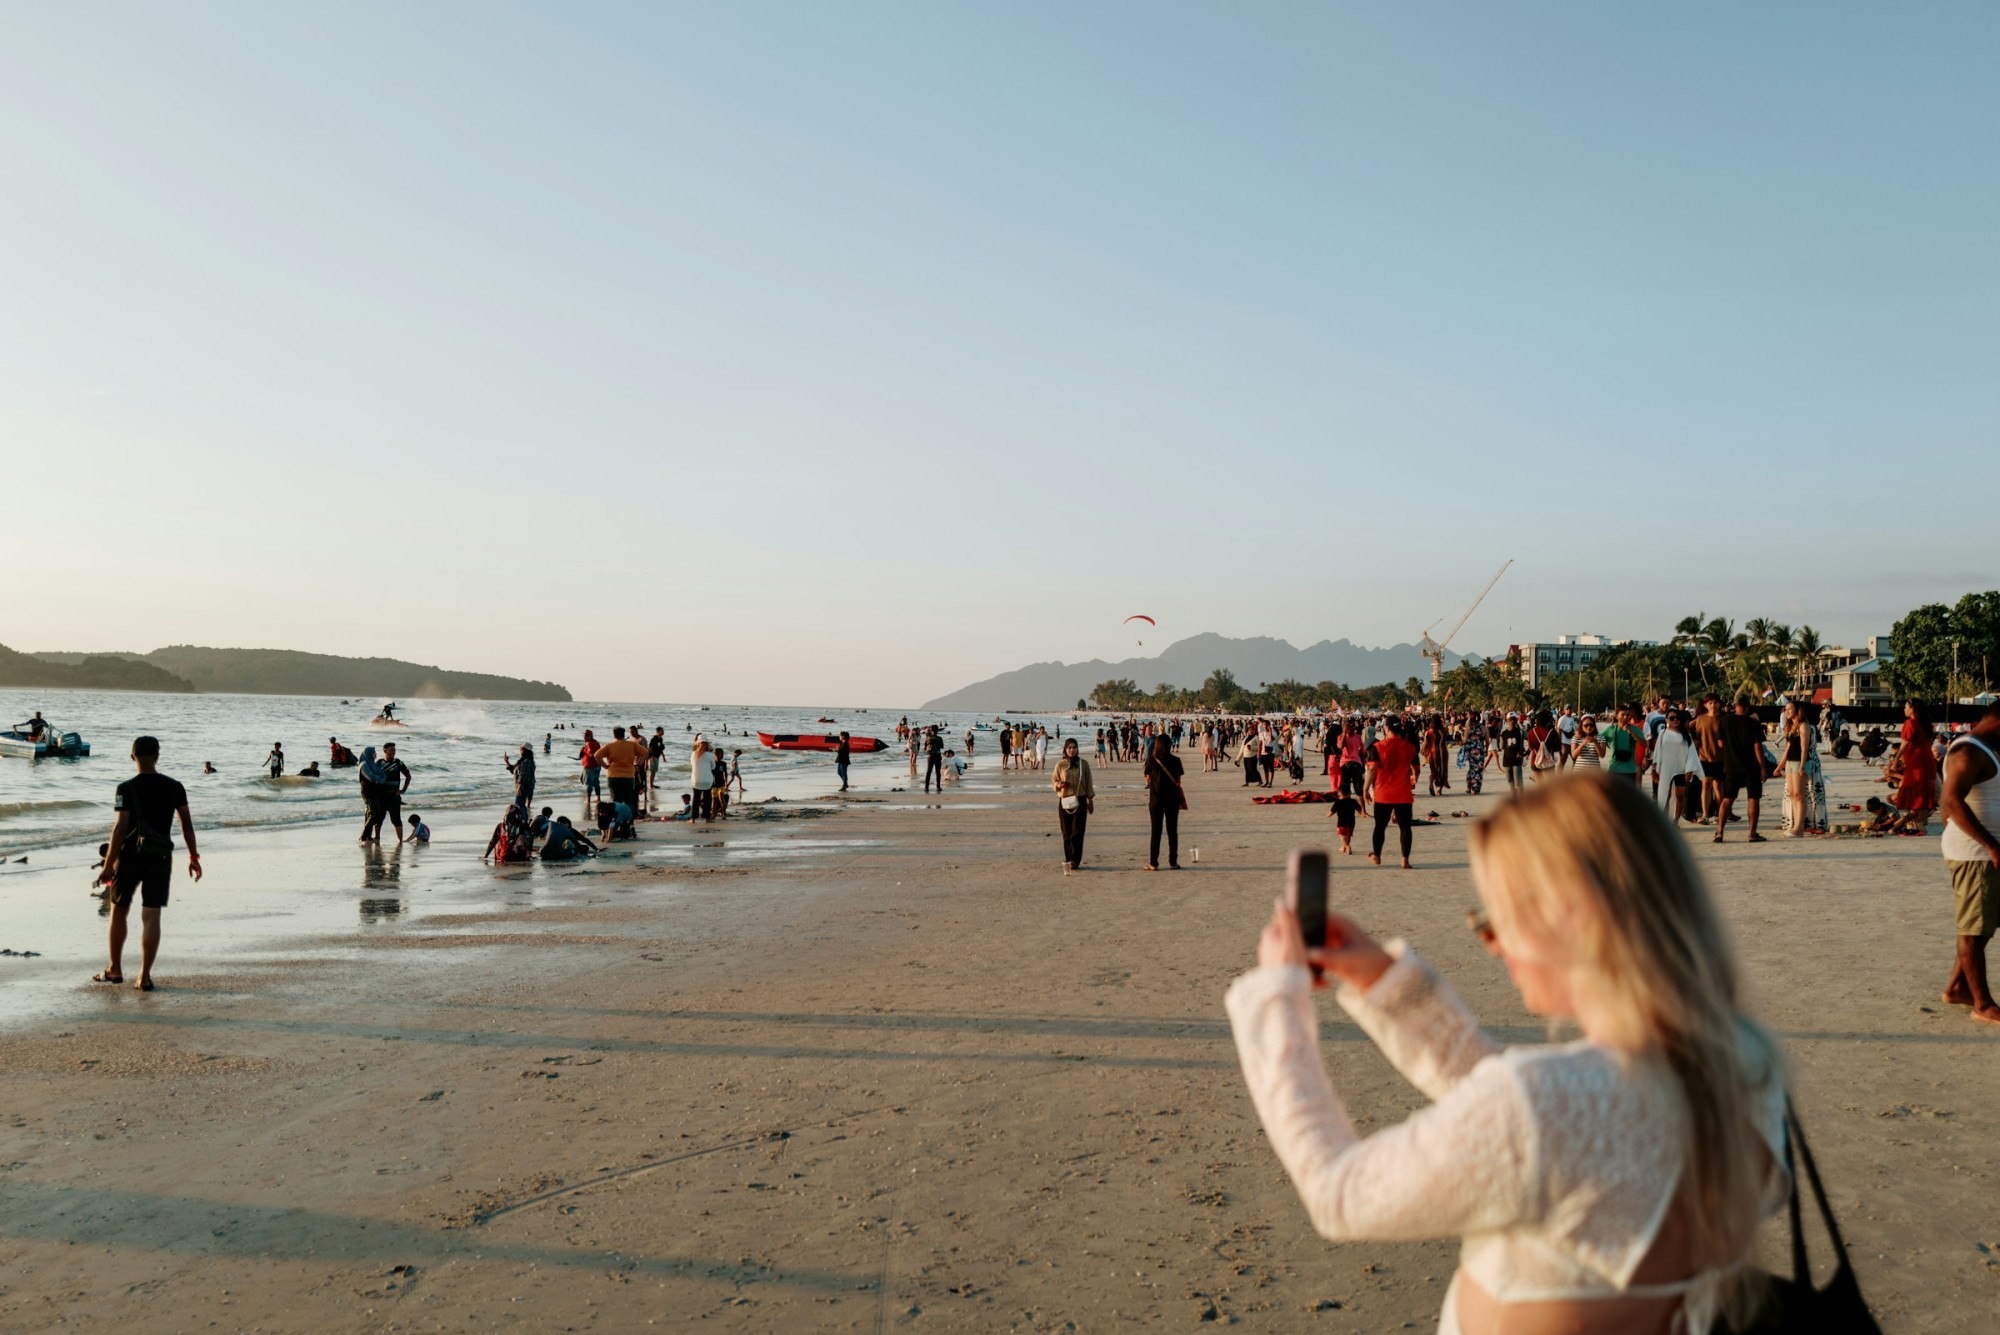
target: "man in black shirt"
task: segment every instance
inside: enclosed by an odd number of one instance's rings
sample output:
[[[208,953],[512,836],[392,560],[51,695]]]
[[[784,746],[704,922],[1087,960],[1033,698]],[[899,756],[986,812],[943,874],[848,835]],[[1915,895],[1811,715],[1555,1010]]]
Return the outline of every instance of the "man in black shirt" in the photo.
[[[142,905],[142,962],[136,987],[146,992],[154,989],[151,973],[161,939],[160,914],[168,902],[174,849],[171,830],[177,816],[187,847],[190,875],[199,882],[202,869],[183,785],[156,771],[160,743],[151,736],[137,737],[130,752],[138,773],[117,787],[114,804],[117,815],[100,875],[101,883],[111,887],[112,908],[109,931],[109,964],[92,981],[122,984],[122,954],[127,932],[128,909],[136,892]]]
[[[397,758],[395,742],[384,742],[382,750],[381,768],[385,776],[381,792],[382,806],[393,822],[400,843],[404,842],[404,827],[401,812],[401,798],[411,783],[412,775],[408,766]]]
[[[840,783],[839,791],[848,791],[848,774],[851,756],[850,734],[844,731],[838,735],[835,756],[835,764]]]
[[[1767,842],[1758,831],[1763,779],[1762,750],[1764,727],[1752,712],[1748,695],[1739,695],[1735,703],[1735,712],[1722,716],[1725,776],[1724,793],[1713,842],[1722,842],[1726,825],[1734,819],[1734,803],[1739,795],[1747,796],[1748,843]]]

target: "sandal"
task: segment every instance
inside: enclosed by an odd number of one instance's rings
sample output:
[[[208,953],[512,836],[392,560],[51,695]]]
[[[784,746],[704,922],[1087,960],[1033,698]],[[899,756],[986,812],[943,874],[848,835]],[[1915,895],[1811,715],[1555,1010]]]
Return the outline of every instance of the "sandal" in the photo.
[[[144,979],[137,983],[137,989],[147,993],[155,990],[156,984],[150,979]]]
[[[111,973],[108,969],[92,976],[91,981],[95,983],[116,984],[122,984],[124,980],[121,973],[117,974]]]

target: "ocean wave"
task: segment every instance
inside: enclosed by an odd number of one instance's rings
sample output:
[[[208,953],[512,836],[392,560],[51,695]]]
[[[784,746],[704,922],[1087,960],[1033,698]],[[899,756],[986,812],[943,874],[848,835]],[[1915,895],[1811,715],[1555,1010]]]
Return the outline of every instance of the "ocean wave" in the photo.
[[[6,802],[0,802],[0,820],[46,812],[95,808],[104,805],[93,801],[77,799],[57,799],[55,800]]]

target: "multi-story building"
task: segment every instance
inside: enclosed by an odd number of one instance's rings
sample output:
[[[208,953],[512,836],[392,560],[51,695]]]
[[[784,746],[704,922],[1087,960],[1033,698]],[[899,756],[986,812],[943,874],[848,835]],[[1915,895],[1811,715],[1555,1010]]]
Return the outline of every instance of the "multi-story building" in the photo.
[[[1554,642],[1536,642],[1509,646],[1509,655],[1518,655],[1524,685],[1532,689],[1538,688],[1547,679],[1560,674],[1580,670],[1610,648],[1628,646],[1655,647],[1658,642],[1647,640],[1614,640],[1598,634],[1559,634]]]

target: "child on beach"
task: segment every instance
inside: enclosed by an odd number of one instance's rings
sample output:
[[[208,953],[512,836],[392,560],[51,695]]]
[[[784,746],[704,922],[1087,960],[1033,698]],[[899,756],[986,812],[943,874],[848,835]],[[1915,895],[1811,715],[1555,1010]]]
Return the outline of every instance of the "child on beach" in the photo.
[[[1352,855],[1351,842],[1356,826],[1361,804],[1355,796],[1343,790],[1333,799],[1330,815],[1335,820],[1342,853]]]
[[[421,844],[427,844],[430,840],[431,831],[416,812],[412,812],[409,817],[410,833],[409,837],[411,841]]]

